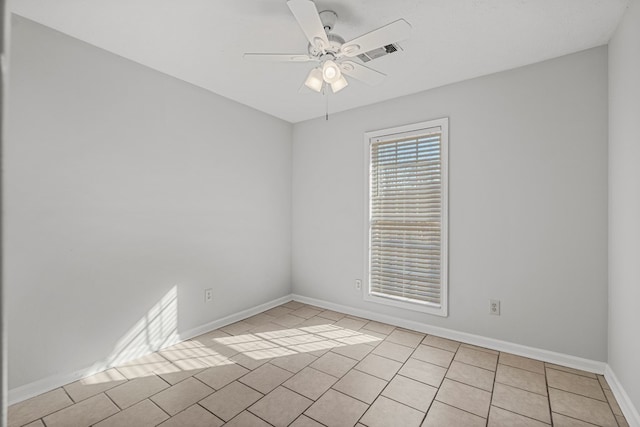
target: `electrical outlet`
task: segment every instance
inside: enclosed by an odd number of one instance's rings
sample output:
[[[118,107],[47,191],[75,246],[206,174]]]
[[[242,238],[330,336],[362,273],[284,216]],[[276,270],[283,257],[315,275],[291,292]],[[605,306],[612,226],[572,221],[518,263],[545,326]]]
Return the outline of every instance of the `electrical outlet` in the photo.
[[[500,300],[490,300],[490,309],[489,314],[494,315],[500,315]]]
[[[361,290],[362,285],[362,281],[360,279],[356,279],[355,281],[355,285],[354,285],[356,290]]]
[[[209,289],[205,289],[205,303],[212,302],[213,298],[213,292],[212,288],[207,288]]]

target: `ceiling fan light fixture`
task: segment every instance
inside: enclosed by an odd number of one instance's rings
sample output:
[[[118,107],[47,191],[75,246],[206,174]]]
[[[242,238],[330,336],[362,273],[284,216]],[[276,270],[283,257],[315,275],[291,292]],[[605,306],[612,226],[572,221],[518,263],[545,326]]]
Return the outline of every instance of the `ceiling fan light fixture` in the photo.
[[[332,84],[336,82],[340,79],[342,75],[340,70],[338,66],[333,60],[328,60],[324,62],[322,69],[322,76],[325,82]]]
[[[343,89],[348,85],[348,81],[346,80],[344,76],[340,76],[340,78],[336,81],[335,82],[330,84],[333,93],[336,93]]]
[[[313,68],[309,73],[305,82],[305,84],[308,88],[317,92],[321,92],[324,81],[323,78],[323,71],[319,68]]]

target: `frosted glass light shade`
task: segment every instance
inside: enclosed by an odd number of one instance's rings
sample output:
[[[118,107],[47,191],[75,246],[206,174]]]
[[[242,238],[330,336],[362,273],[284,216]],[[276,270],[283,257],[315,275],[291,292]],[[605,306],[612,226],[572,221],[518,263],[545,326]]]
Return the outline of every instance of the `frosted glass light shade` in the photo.
[[[338,80],[333,83],[331,83],[331,88],[333,92],[333,93],[337,93],[339,91],[343,89],[348,85],[348,82],[343,75]]]
[[[319,68],[313,68],[309,73],[307,78],[304,85],[313,90],[319,93],[322,89],[323,83],[324,83],[322,70]]]

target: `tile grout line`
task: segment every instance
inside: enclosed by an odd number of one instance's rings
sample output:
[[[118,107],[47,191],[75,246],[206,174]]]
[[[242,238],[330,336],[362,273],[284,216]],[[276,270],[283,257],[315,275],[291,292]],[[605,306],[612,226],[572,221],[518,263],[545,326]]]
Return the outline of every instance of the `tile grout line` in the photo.
[[[256,417],[260,420],[273,427],[273,424],[272,424],[261,418],[257,415],[252,412],[250,412],[248,408],[245,408],[233,417],[227,421],[223,421],[223,425],[225,425],[235,419],[239,417],[243,413],[246,411],[250,414]],[[216,418],[222,419],[216,416]],[[214,416],[216,415],[212,413]]]
[[[168,385],[168,388],[172,386],[172,384],[170,383],[161,376],[158,374],[152,373],[152,375],[158,378],[166,384]]]
[[[111,397],[106,394],[106,392],[103,392],[103,393],[113,404],[118,410],[119,411],[106,418],[105,419],[109,418],[118,414],[122,412],[124,410],[120,408]],[[130,406],[131,407],[140,402],[136,402],[135,404]],[[170,414],[166,414],[169,416],[170,418]],[[163,412],[164,412],[166,413],[167,412],[163,410]],[[161,410],[163,409],[161,408],[160,408]]]
[[[250,408],[250,407],[254,405],[252,404],[244,410],[239,413],[238,416],[243,412],[246,411],[252,415],[263,421],[269,425],[273,427],[275,427],[273,424],[262,418],[257,414],[251,411]],[[254,404],[262,400],[262,398],[257,401]]]
[[[625,423],[629,424],[628,423],[624,414],[620,415],[618,415],[614,412],[613,407],[611,401],[607,395],[606,391],[608,391],[612,395],[615,402],[619,407],[619,405],[617,401],[613,395],[613,392],[609,389],[610,390],[605,390],[603,385],[599,378],[598,377],[596,378],[604,395],[606,400],[609,405],[610,409],[614,416],[616,423],[620,426],[618,419],[620,416],[624,419]],[[603,375],[603,381],[606,382],[606,380]],[[608,387],[608,382],[607,385]]]
[[[578,396],[593,400],[597,402],[605,403],[606,404],[610,407],[610,402],[609,404],[608,400],[604,400],[599,399],[579,393],[572,391],[561,389],[556,387],[548,386],[549,389],[552,389],[560,391]],[[606,395],[605,394],[605,399],[606,399]],[[613,414],[613,409],[612,412]]]
[[[324,426],[326,426],[327,425],[312,417],[312,416],[305,413],[306,411],[302,413],[301,416],[304,415],[314,421]]]
[[[395,402],[402,405],[422,413],[423,411],[420,409],[416,408],[398,400],[388,396],[383,395],[382,393],[384,390],[383,388],[383,391],[377,396],[379,397],[383,397],[387,399]],[[428,408],[426,412],[425,410],[425,417],[428,410]],[[433,398],[432,401],[435,400],[435,394],[434,396],[434,400]]]
[[[509,387],[513,388],[540,396],[544,397],[548,399],[548,392],[547,394],[543,394],[526,389],[513,385],[501,382],[497,380],[493,382],[499,384]],[[545,388],[547,388],[546,383],[546,379],[545,382]]]
[[[546,378],[546,372],[544,373],[537,372],[532,370],[520,367],[498,362],[498,365],[501,365],[510,368],[516,369],[530,373],[545,376]]]
[[[452,361],[452,362],[454,361],[461,364],[468,366],[475,367],[473,368],[481,369],[485,371],[493,373],[495,376],[496,371],[493,371],[489,369],[474,365],[458,360],[455,359],[455,357]],[[457,355],[457,352],[456,353]]]
[[[578,422],[587,424],[590,426],[601,427],[596,424],[573,417],[565,414],[558,413],[558,414],[563,416],[572,420],[578,421]],[[617,425],[617,421],[616,419],[616,423]]]
[[[491,405],[493,406],[500,409],[511,413],[519,416],[525,418],[541,423],[547,425],[552,425],[554,424],[549,424],[538,419],[522,414],[515,412],[512,410],[501,407],[496,405]]]
[[[449,377],[446,377],[446,373],[444,378],[443,377],[443,381],[444,383],[444,379],[472,388],[477,390],[482,391],[489,393],[493,395],[493,391],[489,391],[485,389],[466,383],[463,382]],[[495,379],[494,377],[494,381],[495,383]]]
[[[489,425],[488,424],[491,412],[491,408],[494,406],[493,404],[495,389],[496,384],[497,380],[497,371],[500,359],[500,353],[499,353],[496,360],[496,369],[493,373],[494,375],[491,393],[491,396],[489,404],[489,411],[487,415],[485,426],[485,427]]]
[[[73,402],[72,405],[68,405],[71,406],[72,406],[78,403],[79,402],[75,402],[75,401],[70,395],[66,389],[65,390],[64,386],[60,387],[65,394],[69,397],[70,401]],[[45,416],[41,417],[44,418],[44,417]],[[63,407],[62,409],[64,409]]]
[[[197,402],[196,403],[208,397],[217,391],[214,387],[212,387],[205,383],[194,375],[188,378],[192,378],[199,382],[208,388],[209,388],[213,391],[212,392],[208,394]],[[163,390],[158,393],[165,391]]]
[[[184,412],[188,409],[194,406],[198,406],[212,415],[216,418],[221,420],[224,423],[222,424],[226,423],[224,420],[202,405],[199,403],[202,401],[199,401],[194,404],[190,406],[184,410],[180,412]],[[176,417],[179,413],[173,416]]]
[[[308,416],[304,414],[304,411],[296,417],[289,425],[290,426],[296,423],[301,417],[305,416],[305,417],[309,418]],[[325,426],[324,424],[320,423],[321,425]]]
[[[585,378],[593,379],[597,380],[597,374],[596,373],[568,367],[552,364],[548,362],[543,362],[545,365],[545,369],[550,369],[556,371],[562,372],[563,373],[570,374],[578,376]],[[585,375],[577,372],[583,372],[591,375]],[[596,378],[592,377],[593,374]],[[566,368],[564,369],[558,369],[560,368]],[[564,370],[569,369],[571,370]]]
[[[434,399],[434,401],[436,401],[441,404],[449,407],[458,410],[467,414],[473,415],[475,417],[481,418],[487,422],[488,422],[488,417],[486,418],[483,417],[474,413],[468,411],[464,409],[458,408],[458,407],[451,404]]]

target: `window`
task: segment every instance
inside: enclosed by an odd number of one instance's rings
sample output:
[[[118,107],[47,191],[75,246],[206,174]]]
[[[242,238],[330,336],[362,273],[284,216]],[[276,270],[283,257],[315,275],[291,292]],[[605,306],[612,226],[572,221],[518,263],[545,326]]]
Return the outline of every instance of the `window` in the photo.
[[[365,294],[366,300],[397,306],[443,316],[447,315],[447,179],[448,137],[448,118],[366,133],[365,138],[367,173],[366,245],[367,263]]]

